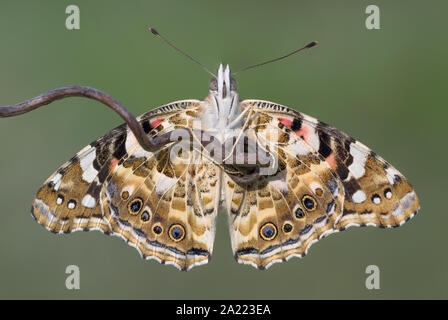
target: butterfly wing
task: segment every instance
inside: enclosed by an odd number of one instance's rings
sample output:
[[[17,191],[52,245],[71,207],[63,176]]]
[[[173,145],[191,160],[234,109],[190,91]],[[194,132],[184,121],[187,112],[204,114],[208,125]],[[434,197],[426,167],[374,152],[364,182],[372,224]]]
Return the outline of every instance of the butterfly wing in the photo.
[[[236,259],[242,263],[248,263],[261,268],[265,268],[294,256],[303,256],[311,244],[334,231],[341,231],[350,226],[398,227],[413,217],[419,208],[417,196],[408,181],[393,167],[362,144],[340,131],[315,119],[283,106],[266,101],[248,100],[242,102],[242,108],[251,108],[259,115],[250,125],[258,137],[272,136],[271,140],[264,138],[257,141],[266,141],[277,146],[275,153],[279,160],[279,168],[276,175],[263,177],[254,182],[245,186],[236,184],[228,177],[226,192],[232,243]],[[262,196],[269,194],[272,199],[269,205]],[[265,235],[276,234],[271,238]]]
[[[90,144],[54,173],[39,190],[33,202],[32,215],[41,224],[54,233],[68,233],[80,230],[99,230],[105,233],[120,236],[137,249],[143,257],[169,263],[185,270],[195,265],[207,262],[213,248],[214,226],[217,205],[213,199],[219,183],[210,177],[217,172],[211,163],[194,164],[174,163],[170,160],[170,148],[164,148],[154,153],[147,152],[141,148],[128,126],[122,125]],[[186,126],[196,117],[201,105],[198,100],[186,100],[160,107],[141,116],[139,120],[146,132],[153,137],[178,127]],[[187,159],[193,154],[186,154]]]

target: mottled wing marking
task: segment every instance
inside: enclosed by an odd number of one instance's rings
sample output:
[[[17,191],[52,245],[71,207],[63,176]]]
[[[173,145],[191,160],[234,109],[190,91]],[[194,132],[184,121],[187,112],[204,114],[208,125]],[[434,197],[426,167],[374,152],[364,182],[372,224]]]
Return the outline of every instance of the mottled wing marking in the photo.
[[[98,200],[102,184],[108,173],[108,165],[114,157],[121,158],[125,153],[124,146],[126,134],[125,126],[120,126],[83,149],[54,173],[39,190],[34,200],[32,208],[32,215],[38,222],[54,233],[68,233],[81,230],[85,231],[92,230],[99,230],[105,233],[111,233],[107,222],[103,218],[101,207]]]
[[[343,183],[345,192],[344,211],[340,221],[335,227],[335,229],[343,230],[347,227],[369,225],[383,227],[398,227],[413,217],[419,209],[419,202],[416,194],[411,185],[401,173],[387,162],[363,144],[344,133],[318,120],[286,107],[265,101],[252,101],[248,100],[242,104],[253,105],[255,109],[268,110],[270,115],[277,117],[284,123],[289,121],[291,129],[306,142],[314,147],[331,166]]]
[[[194,151],[187,155],[187,161],[183,162],[180,158],[170,158],[170,148],[165,148],[149,157],[130,158],[116,167],[103,186],[102,194],[105,216],[115,234],[120,236],[137,249],[144,259],[154,259],[162,263],[171,264],[182,270],[187,270],[196,265],[207,263],[212,252],[215,230],[215,218],[217,213],[219,186],[219,170],[214,164],[205,162],[199,164],[189,163]],[[173,233],[175,227],[181,231],[181,237],[177,239]],[[137,210],[133,211],[134,204]]]
[[[224,180],[232,243],[236,259],[242,263],[247,263],[263,269],[294,256],[304,256],[312,243],[336,231],[341,231],[351,226],[398,227],[413,217],[419,208],[418,199],[413,189],[401,173],[365,146],[342,132],[322,122],[284,106],[265,101],[247,100],[242,103],[243,108],[250,107],[259,114],[258,120],[253,122],[251,126],[259,137],[266,136],[265,130],[276,128],[283,133],[278,135],[278,156],[282,160],[277,175],[261,178],[248,186],[238,185],[227,176]],[[276,228],[276,235],[271,239],[264,239],[261,233],[262,229],[269,222]],[[304,207],[303,196],[310,196],[316,207],[310,210]]]
[[[218,169],[213,165],[205,162],[200,165],[187,165],[169,159],[169,147],[153,154],[142,149],[127,126],[122,125],[90,144],[54,173],[39,190],[33,203],[32,216],[49,230],[55,233],[68,233],[80,230],[99,230],[107,234],[119,235],[138,249],[142,256],[173,264],[178,268],[187,269],[199,264],[207,262],[212,251],[214,234],[214,219],[216,215],[217,201],[216,193],[219,188]],[[185,100],[163,106],[142,115],[138,119],[148,135],[153,136],[164,133],[179,127],[191,126],[202,104],[196,100]],[[161,228],[160,235],[153,232],[156,226]],[[131,203],[136,197],[143,200]],[[127,193],[127,201],[121,197]],[[133,210],[139,208],[137,215]]]
[[[224,182],[226,189],[226,200],[233,251],[238,262],[252,265],[261,269],[267,268],[275,263],[287,260],[295,256],[302,257],[313,243],[331,233],[342,213],[344,195],[342,183],[332,171],[328,163],[321,160],[321,156],[297,137],[290,134],[290,130],[277,119],[265,114],[252,123],[250,127],[255,128],[258,136],[268,140],[268,144],[276,145],[280,164],[276,175],[263,176],[254,182],[247,185],[240,185],[234,182],[230,177],[226,176]],[[272,130],[277,130],[278,134],[272,134]],[[272,230],[272,238],[268,236]],[[269,134],[265,133],[270,130]]]

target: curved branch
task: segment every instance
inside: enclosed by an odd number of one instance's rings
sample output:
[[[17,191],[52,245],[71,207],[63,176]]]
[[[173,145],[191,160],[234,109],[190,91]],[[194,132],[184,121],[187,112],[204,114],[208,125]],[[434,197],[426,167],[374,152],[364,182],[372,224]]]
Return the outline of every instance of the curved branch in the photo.
[[[33,110],[41,106],[46,105],[54,101],[68,97],[76,96],[80,97],[84,97],[96,100],[106,105],[116,112],[127,124],[135,136],[141,146],[146,150],[152,152],[158,150],[161,146],[152,142],[147,136],[136,118],[130,111],[114,98],[103,92],[94,88],[86,86],[68,86],[55,89],[40,95],[36,97],[14,105],[6,106],[0,106],[0,117],[9,117],[19,115]]]
[[[141,146],[147,151],[154,152],[169,143],[177,141],[176,137],[185,134],[191,134],[190,130],[182,129],[177,129],[151,139],[146,135],[142,127],[134,115],[118,101],[107,94],[94,88],[86,86],[68,86],[52,90],[33,98],[17,104],[8,106],[0,106],[0,117],[10,117],[20,115],[26,113],[57,100],[73,96],[89,98],[99,101],[114,110],[127,124]],[[213,149],[217,150],[222,149],[222,159],[215,159],[217,163],[222,163],[226,159],[224,145],[214,139],[201,130],[198,132],[201,138],[200,142],[204,147],[211,143],[213,145]],[[259,177],[259,170],[257,167],[254,172],[242,177],[230,174],[234,180],[240,183],[247,183],[253,181]],[[253,164],[249,164],[248,157],[248,153],[243,153],[243,163],[240,167],[249,167],[266,166],[259,162],[260,158]],[[232,160],[236,160],[236,155],[235,150],[232,150]]]

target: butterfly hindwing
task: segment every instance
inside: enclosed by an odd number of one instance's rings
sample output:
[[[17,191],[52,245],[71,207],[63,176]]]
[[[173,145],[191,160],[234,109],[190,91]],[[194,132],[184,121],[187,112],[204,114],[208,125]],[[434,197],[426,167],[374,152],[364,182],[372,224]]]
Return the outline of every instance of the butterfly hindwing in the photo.
[[[102,202],[104,206],[105,217],[110,224],[114,234],[122,237],[131,245],[137,248],[144,259],[154,259],[160,262],[173,265],[183,270],[187,270],[194,266],[206,263],[210,257],[213,247],[215,218],[217,211],[219,186],[217,172],[214,164],[209,163],[193,164],[186,163],[176,158],[170,158],[170,148],[165,148],[155,154],[136,158],[131,156],[121,164],[118,164],[103,186],[102,195]]]
[[[285,261],[294,256],[301,257],[305,255],[309,247],[316,241],[332,232],[334,225],[341,216],[344,196],[342,183],[332,171],[329,164],[321,159],[319,153],[311,148],[296,137],[288,135],[290,130],[277,119],[268,115],[257,117],[257,122],[252,123],[251,127],[255,129],[257,136],[268,145],[271,152],[275,153],[279,163],[276,173],[271,175],[261,176],[254,182],[247,184],[237,184],[231,178],[227,177],[226,194],[232,245],[237,262],[250,264],[261,269],[269,268],[273,263]]]

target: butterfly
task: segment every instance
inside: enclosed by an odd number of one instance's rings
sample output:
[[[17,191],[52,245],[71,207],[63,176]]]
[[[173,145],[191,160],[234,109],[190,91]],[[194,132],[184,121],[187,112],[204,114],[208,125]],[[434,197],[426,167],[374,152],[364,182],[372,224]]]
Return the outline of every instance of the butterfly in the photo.
[[[412,218],[419,209],[419,201],[413,188],[401,173],[363,144],[328,124],[280,104],[258,100],[239,100],[235,81],[228,65],[225,69],[221,64],[216,77],[211,78],[208,96],[203,100],[186,100],[174,102],[150,111],[136,118],[149,138],[154,139],[183,128],[192,133],[207,132],[216,140],[223,142],[230,139],[233,149],[239,140],[247,155],[253,153],[248,146],[251,141],[276,161],[275,169],[267,175],[260,174],[261,163],[249,167],[215,160],[201,137],[196,148],[189,147],[173,152],[178,144],[175,140],[152,152],[145,150],[126,124],[119,126],[83,149],[54,173],[38,191],[32,205],[32,216],[51,232],[63,234],[79,231],[98,230],[106,234],[118,236],[137,249],[144,259],[153,259],[185,271],[208,262],[213,251],[216,215],[221,207],[227,211],[233,254],[238,262],[265,269],[276,263],[305,255],[312,244],[332,233],[342,231],[351,226],[399,227]]]
[[[33,201],[31,213],[35,220],[51,232],[58,234],[94,230],[120,237],[136,249],[145,260],[153,259],[185,271],[208,262],[213,251],[216,218],[220,208],[227,212],[233,254],[237,262],[264,269],[293,257],[304,257],[313,243],[331,234],[355,226],[375,226],[383,228],[395,228],[410,220],[420,209],[415,190],[400,172],[363,144],[328,124],[280,104],[259,100],[240,101],[235,80],[228,66],[220,65],[216,76],[212,74],[208,96],[203,100],[182,100],[158,107],[136,118],[113,98],[94,88],[73,86],[57,89],[14,106],[0,107],[0,117],[15,116],[68,96],[83,96],[103,102],[120,114],[126,122],[88,145],[52,174],[38,191]],[[245,68],[240,71],[282,59],[317,44],[313,42],[285,56]],[[151,27],[151,32],[198,64],[194,59],[175,47]]]

